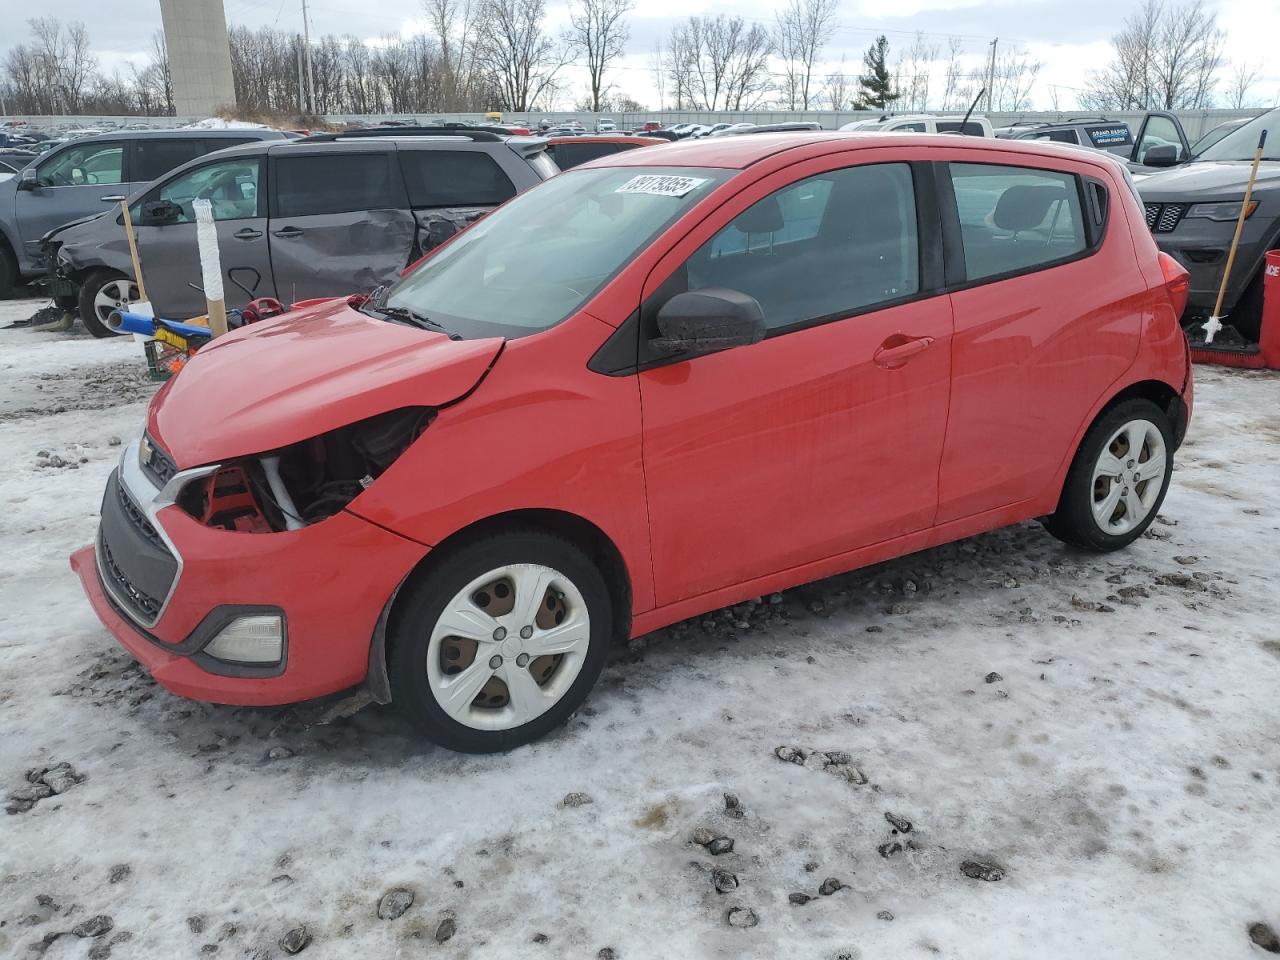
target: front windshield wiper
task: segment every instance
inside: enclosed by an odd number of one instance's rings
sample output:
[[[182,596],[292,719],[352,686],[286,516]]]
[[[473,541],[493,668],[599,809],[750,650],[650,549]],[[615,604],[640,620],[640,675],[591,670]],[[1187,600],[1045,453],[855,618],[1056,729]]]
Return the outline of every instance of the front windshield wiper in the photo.
[[[387,291],[386,284],[375,288],[363,306],[371,309],[382,316],[392,318],[421,328],[443,333],[452,340],[463,340],[462,336],[437,322],[408,308],[385,305],[384,301]]]

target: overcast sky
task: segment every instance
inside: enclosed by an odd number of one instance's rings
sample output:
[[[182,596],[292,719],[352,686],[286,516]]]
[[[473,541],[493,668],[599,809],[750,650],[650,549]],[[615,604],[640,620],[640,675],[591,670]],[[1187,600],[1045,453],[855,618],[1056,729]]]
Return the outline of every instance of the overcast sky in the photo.
[[[1045,63],[1035,96],[1039,108],[1050,109],[1051,86],[1056,87],[1062,108],[1070,108],[1088,70],[1106,63],[1110,48],[1108,40],[1140,0],[840,0],[838,30],[823,56],[833,70],[844,56],[848,73],[858,73],[862,53],[878,32],[887,34],[893,51],[907,47],[916,31],[923,31],[945,51],[948,36],[960,37],[976,71],[984,60],[990,38],[1024,48]],[[620,89],[641,102],[656,107],[657,95],[650,66],[650,51],[678,19],[694,14],[730,13],[771,25],[777,4],[764,0],[639,0],[630,20],[632,34],[628,55],[613,78]],[[161,24],[158,0],[62,0],[54,9],[39,8],[67,20],[85,21],[101,64],[108,73],[132,60],[145,63],[149,36]],[[1280,3],[1275,0],[1221,0],[1211,4],[1227,37],[1226,55],[1233,61],[1262,65],[1263,75],[1251,92],[1257,105],[1274,106],[1280,99]],[[410,34],[423,28],[419,0],[318,0],[309,3],[312,34],[350,34],[370,39],[389,34]],[[224,0],[228,23],[301,31],[301,0]],[[25,38],[24,19],[37,10],[25,0],[0,0],[0,50]],[[562,0],[547,0],[551,24],[562,25],[568,20]],[[575,100],[584,84],[580,76],[570,75]]]

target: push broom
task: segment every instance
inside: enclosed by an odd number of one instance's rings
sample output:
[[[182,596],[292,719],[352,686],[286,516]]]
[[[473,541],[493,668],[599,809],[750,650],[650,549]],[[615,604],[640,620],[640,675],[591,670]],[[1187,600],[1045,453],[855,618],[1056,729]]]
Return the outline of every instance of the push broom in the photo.
[[[1238,217],[1232,242],[1224,270],[1218,295],[1213,313],[1204,325],[1206,344],[1212,344],[1214,337],[1222,328],[1222,308],[1230,276],[1242,234],[1244,224],[1250,212],[1251,197],[1261,159],[1263,155],[1268,130],[1264,129],[1261,133],[1252,163],[1244,197]]]

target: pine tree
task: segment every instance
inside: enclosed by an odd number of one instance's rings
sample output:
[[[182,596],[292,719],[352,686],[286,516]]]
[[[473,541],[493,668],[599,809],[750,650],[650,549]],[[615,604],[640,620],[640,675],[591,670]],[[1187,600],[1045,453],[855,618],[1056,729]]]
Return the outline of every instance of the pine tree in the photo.
[[[892,78],[887,66],[888,42],[886,36],[880,35],[864,55],[864,63],[868,72],[859,78],[860,91],[855,105],[855,109],[884,109],[901,95],[893,90]]]

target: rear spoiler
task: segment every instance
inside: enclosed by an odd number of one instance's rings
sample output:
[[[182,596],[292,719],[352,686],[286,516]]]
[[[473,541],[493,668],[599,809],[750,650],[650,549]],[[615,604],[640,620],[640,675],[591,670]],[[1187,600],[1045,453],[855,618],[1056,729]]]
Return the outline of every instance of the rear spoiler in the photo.
[[[507,146],[518,155],[525,159],[531,159],[540,153],[544,152],[549,142],[547,138],[530,136],[511,136],[506,139]]]

